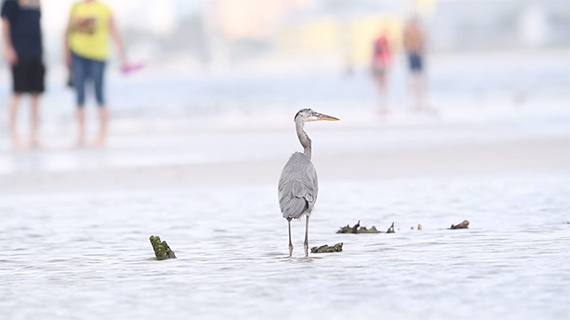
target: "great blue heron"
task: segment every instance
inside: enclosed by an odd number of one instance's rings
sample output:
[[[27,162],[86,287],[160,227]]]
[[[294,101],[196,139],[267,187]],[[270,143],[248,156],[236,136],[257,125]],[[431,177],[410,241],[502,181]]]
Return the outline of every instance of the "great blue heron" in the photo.
[[[312,147],[311,140],[303,129],[305,122],[322,120],[337,121],[340,119],[334,117],[322,114],[309,109],[302,109],[295,115],[294,120],[296,127],[296,131],[300,142],[304,149],[304,153],[297,152],[293,153],[289,160],[283,168],[279,181],[278,189],[279,203],[283,217],[288,221],[289,245],[289,256],[292,256],[293,246],[291,240],[291,220],[306,215],[306,222],[304,246],[305,256],[308,257],[308,232],[309,218],[316,202],[318,191],[318,182],[317,173],[311,161]]]

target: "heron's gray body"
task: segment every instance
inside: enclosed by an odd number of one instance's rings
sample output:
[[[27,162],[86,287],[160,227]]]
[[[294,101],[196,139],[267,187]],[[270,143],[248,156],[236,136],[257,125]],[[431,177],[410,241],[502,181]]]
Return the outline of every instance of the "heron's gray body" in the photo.
[[[289,219],[296,219],[304,215],[310,215],[314,207],[318,193],[318,182],[317,173],[310,159],[304,154],[296,151],[290,158],[283,169],[279,180],[278,191],[280,208],[284,218]]]

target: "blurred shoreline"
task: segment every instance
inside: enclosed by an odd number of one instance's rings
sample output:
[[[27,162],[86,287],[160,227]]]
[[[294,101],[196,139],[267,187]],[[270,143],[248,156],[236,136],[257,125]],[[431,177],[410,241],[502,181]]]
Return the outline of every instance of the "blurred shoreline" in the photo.
[[[11,171],[0,173],[0,195],[63,193],[169,189],[223,185],[241,186],[275,184],[282,167],[291,153],[300,149],[290,129],[247,133],[231,132],[223,133],[150,136],[126,136],[116,139],[107,149],[59,149],[17,152],[9,155],[0,155],[0,163],[12,165]],[[441,135],[456,135],[459,139],[435,137],[433,129],[417,128],[413,129],[335,130],[309,130],[315,144],[313,161],[318,170],[321,181],[347,181],[434,177],[449,177],[487,175],[497,175],[498,179],[507,174],[542,172],[554,172],[570,178],[570,139],[569,135],[553,134],[533,136],[523,135],[491,139],[501,131],[487,127],[489,137],[478,135],[466,139],[460,137],[470,131],[468,127],[439,130]],[[350,139],[359,140],[351,147]],[[244,150],[234,147],[248,145]],[[424,134],[432,138],[420,138]]]

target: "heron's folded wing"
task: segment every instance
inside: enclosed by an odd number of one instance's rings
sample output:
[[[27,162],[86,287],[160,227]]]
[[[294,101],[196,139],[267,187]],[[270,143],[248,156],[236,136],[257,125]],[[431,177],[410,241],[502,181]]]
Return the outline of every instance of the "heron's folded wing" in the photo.
[[[287,193],[280,197],[279,202],[282,213],[284,218],[290,219],[298,218],[309,208],[309,204],[306,198],[302,196],[294,196],[293,193]],[[285,189],[289,189],[289,184],[285,185]]]
[[[312,209],[316,201],[318,190],[318,182],[316,170],[312,164],[304,154],[296,153],[291,158],[284,168],[280,178],[278,191],[280,207],[284,218],[298,218],[309,209]]]

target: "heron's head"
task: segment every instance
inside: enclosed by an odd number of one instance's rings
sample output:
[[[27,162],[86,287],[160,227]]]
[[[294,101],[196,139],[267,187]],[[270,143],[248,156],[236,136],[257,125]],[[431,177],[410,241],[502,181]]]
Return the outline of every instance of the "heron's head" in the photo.
[[[338,118],[319,113],[311,109],[307,108],[308,109],[301,109],[295,116],[295,121],[299,116],[303,121],[307,122],[314,121],[328,120],[326,121],[339,121],[339,119]]]

